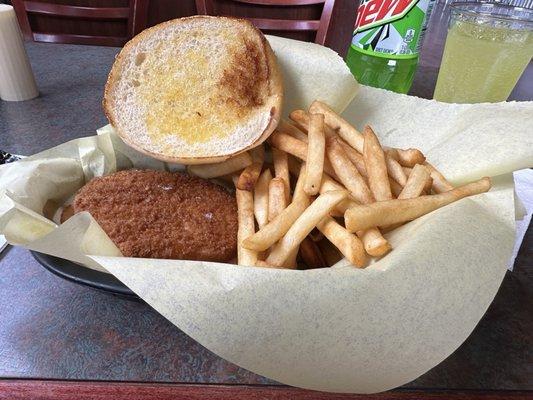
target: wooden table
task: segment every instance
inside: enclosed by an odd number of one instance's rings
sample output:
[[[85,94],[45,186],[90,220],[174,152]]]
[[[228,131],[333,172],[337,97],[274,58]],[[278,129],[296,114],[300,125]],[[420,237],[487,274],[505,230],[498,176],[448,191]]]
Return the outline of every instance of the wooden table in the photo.
[[[40,399],[101,398],[128,399],[212,398],[335,399],[397,399],[444,398],[469,399],[484,395],[494,399],[532,397],[533,269],[533,231],[530,227],[512,273],[508,272],[496,297],[483,319],[463,345],[441,364],[404,387],[388,393],[372,396],[324,394],[287,387],[238,367],[218,357],[184,334],[145,304],[119,298],[60,279],[37,264],[28,251],[20,248],[11,248],[0,255],[0,399],[36,398]],[[18,103],[0,102],[0,148],[16,153],[31,154],[75,138],[94,134],[95,129],[106,124],[100,105],[103,84],[118,49],[44,44],[27,44],[28,50],[42,95],[35,100]],[[422,68],[413,92],[429,95],[435,70]],[[522,84],[527,96],[533,98],[532,79]]]

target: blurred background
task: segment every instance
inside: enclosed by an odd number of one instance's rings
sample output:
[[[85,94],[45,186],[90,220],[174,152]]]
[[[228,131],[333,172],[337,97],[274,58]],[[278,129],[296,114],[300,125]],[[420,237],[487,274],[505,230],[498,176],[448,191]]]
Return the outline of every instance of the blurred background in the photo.
[[[143,29],[171,19],[198,14],[229,15],[249,18],[266,33],[322,44],[338,52],[342,57],[346,56],[353,34],[359,0],[295,0],[289,1],[203,0],[0,0],[0,3],[10,4],[14,6],[20,26],[27,41],[108,46],[120,47]],[[421,41],[420,58],[418,68],[425,71],[416,75],[411,92],[431,99],[442,58],[452,0],[429,0],[428,11],[429,18],[425,35]],[[518,85],[510,98],[520,100],[528,99],[528,86]],[[495,2],[533,8],[533,0],[491,0]],[[533,80],[533,68],[530,63],[520,81]]]
[[[44,1],[0,0],[0,3],[12,4],[16,10],[20,25],[26,37],[30,37],[29,30],[36,33],[91,36],[100,38],[100,41],[87,39],[85,44],[96,44],[121,45],[121,40],[109,41],[101,40],[107,38],[130,38],[133,32],[131,28],[131,18],[120,18],[109,13],[87,18],[79,14],[74,18],[65,13],[66,9],[60,6],[116,8],[128,8],[139,25],[135,29],[135,34],[144,27],[149,27],[171,19],[203,13],[197,8],[206,2],[191,0],[51,0]],[[301,21],[320,21],[324,11],[324,2],[295,0],[295,6],[260,6],[228,0],[212,1],[216,15],[230,15],[266,19],[282,19]],[[327,14],[325,44],[342,54],[346,52],[354,26],[358,1],[354,0],[337,0],[329,2],[333,5]],[[318,32],[311,30],[278,30],[275,26],[267,33],[308,41],[315,41]],[[299,5],[298,3],[316,3]],[[23,15],[27,14],[27,23]]]

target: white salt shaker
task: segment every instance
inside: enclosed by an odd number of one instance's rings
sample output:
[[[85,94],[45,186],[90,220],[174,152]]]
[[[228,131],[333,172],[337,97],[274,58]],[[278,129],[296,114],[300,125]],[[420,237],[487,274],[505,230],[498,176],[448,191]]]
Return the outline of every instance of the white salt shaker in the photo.
[[[23,43],[22,36],[13,7],[8,5],[0,4],[0,99],[7,101],[19,101],[32,99],[38,96],[38,91],[33,73]]]

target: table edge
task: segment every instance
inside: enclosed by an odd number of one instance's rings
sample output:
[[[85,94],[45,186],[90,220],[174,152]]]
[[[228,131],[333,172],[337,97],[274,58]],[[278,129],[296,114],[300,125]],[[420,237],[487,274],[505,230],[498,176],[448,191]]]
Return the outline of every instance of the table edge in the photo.
[[[319,392],[280,385],[203,384],[187,383],[174,384],[170,383],[124,382],[18,379],[0,378],[0,399],[18,400],[22,399],[63,400],[75,398],[78,400],[101,399],[128,400],[133,398],[141,400],[169,400],[179,398],[186,398],[192,400],[204,400],[216,398],[221,400],[246,399],[275,399],[308,400],[312,399],[345,400],[410,400],[433,399],[474,400],[533,399],[533,391],[496,391],[433,389],[427,391],[419,389],[397,389],[392,391],[370,395],[331,393]]]

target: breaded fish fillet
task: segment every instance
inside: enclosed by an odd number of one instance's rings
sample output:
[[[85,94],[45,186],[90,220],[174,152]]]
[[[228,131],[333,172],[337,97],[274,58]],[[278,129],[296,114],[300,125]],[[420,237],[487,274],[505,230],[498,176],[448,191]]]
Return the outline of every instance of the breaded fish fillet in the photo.
[[[217,261],[227,261],[235,257],[237,240],[237,208],[234,196],[222,187],[206,180],[180,173],[150,170],[125,170],[106,176],[93,179],[78,192],[72,205],[74,213],[89,211],[125,256],[134,257]]]

